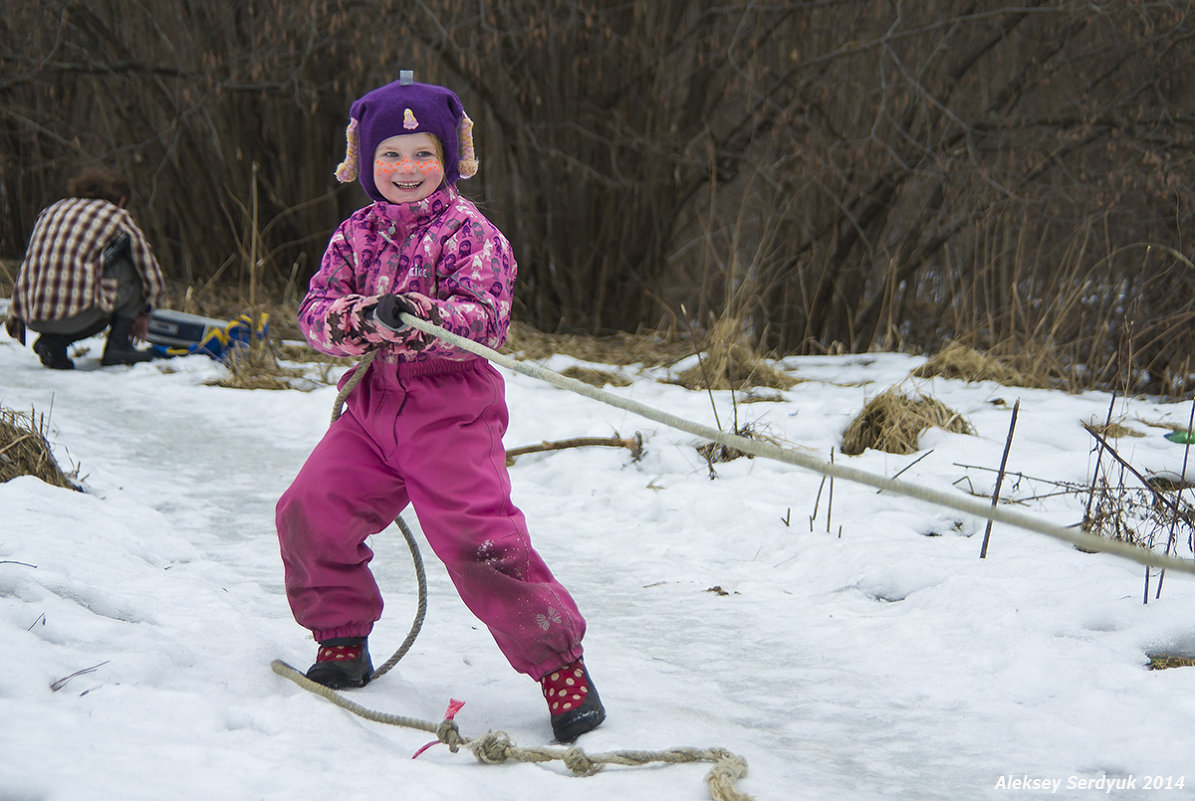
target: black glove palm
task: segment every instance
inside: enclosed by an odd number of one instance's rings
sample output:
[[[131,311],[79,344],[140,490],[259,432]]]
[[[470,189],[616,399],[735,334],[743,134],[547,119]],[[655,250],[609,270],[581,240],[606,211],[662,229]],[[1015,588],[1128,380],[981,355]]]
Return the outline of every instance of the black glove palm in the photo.
[[[418,316],[417,306],[403,296],[391,293],[382,296],[374,310],[375,321],[382,326],[392,331],[400,331],[408,327],[406,323],[401,320],[400,313],[406,313]]]

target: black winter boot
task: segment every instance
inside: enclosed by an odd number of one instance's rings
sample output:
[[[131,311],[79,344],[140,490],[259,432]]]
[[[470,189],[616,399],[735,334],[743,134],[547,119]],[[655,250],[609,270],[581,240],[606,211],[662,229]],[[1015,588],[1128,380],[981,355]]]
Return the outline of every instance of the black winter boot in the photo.
[[[310,680],[333,689],[340,689],[348,687],[362,687],[370,681],[373,670],[365,638],[335,638],[320,643],[316,662],[307,670],[306,677]]]
[[[75,369],[75,365],[67,354],[67,347],[74,341],[73,337],[55,334],[43,334],[33,343],[33,348],[43,365],[51,369],[66,370]]]
[[[131,364],[148,361],[154,358],[154,354],[150,351],[136,349],[131,342],[131,333],[135,322],[132,318],[122,317],[113,317],[105,347],[101,360],[101,365],[106,366],[125,364]]]
[[[541,687],[550,709],[553,732],[556,740],[562,743],[571,743],[583,734],[597,727],[605,720],[606,714],[595,687],[589,677],[583,661],[579,660],[541,678]]]

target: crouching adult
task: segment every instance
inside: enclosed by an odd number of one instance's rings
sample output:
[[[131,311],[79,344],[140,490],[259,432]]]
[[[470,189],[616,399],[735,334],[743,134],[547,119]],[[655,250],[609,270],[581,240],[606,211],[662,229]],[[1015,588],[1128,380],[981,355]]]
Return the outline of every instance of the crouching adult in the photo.
[[[118,172],[89,167],[68,183],[68,196],[41,211],[35,223],[23,262],[15,280],[7,330],[24,344],[26,328],[40,334],[32,347],[44,365],[54,369],[74,369],[67,348],[74,342],[110,329],[100,363],[106,365],[132,364],[153,358],[153,352],[136,348],[134,343],[145,339],[150,315],[164,288],[164,278],[146,238],[124,207],[130,194],[130,185]]]

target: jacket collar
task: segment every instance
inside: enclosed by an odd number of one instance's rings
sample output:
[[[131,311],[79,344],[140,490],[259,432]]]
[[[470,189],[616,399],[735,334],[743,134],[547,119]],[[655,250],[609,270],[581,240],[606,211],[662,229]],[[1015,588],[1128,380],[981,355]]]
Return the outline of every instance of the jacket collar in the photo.
[[[459,198],[459,193],[455,185],[447,184],[442,186],[426,198],[414,202],[397,204],[378,200],[373,204],[370,215],[379,229],[404,236],[411,231],[429,223],[444,213]]]

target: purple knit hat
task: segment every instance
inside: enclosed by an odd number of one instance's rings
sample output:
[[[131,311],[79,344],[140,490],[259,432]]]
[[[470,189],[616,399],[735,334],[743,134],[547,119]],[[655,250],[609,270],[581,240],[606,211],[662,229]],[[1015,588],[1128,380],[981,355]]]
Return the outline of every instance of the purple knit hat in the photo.
[[[352,104],[350,111],[350,122],[346,131],[347,149],[345,161],[338,166],[336,176],[341,183],[357,179],[369,197],[376,201],[386,200],[374,184],[372,162],[377,146],[388,137],[407,134],[426,133],[434,135],[443,146],[445,179],[449,184],[476,174],[479,165],[474,152],[472,137],[472,122],[465,113],[457,95],[444,87],[413,82],[411,70],[402,70],[398,80],[370,91]]]

